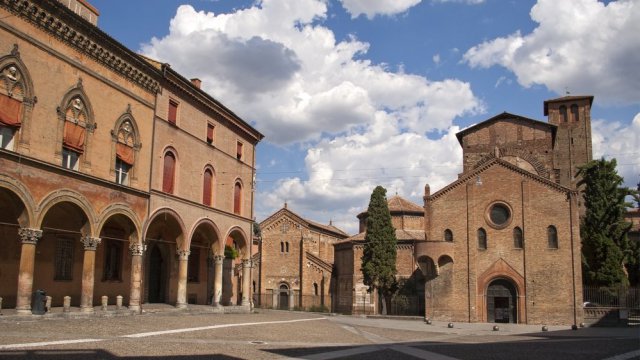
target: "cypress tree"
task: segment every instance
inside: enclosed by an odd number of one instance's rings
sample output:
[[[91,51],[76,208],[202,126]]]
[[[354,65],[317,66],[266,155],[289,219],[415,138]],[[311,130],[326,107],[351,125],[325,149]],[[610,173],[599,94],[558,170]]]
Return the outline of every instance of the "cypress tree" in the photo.
[[[390,300],[391,293],[396,281],[395,277],[396,273],[396,247],[397,241],[386,198],[386,189],[378,185],[372,193],[369,204],[363,255],[361,259],[362,263],[361,271],[364,277],[364,284],[368,286],[369,292],[378,291],[382,304],[382,314],[386,314],[387,304]]]
[[[608,161],[603,158],[599,160],[594,160],[579,168],[578,175],[583,178],[578,185],[584,185],[584,197],[586,212],[581,221],[583,280],[587,285],[602,286],[629,285],[629,278],[635,279],[638,271],[638,248],[636,244],[631,244],[628,239],[627,234],[631,227],[631,223],[625,221],[625,215],[629,204],[624,200],[627,196],[635,194],[632,190],[622,186],[623,178],[616,173],[616,159]]]

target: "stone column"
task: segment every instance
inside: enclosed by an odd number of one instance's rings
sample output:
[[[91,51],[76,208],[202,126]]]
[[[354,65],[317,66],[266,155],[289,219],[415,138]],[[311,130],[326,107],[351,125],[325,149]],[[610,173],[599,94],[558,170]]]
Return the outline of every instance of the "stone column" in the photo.
[[[178,282],[177,297],[176,308],[187,308],[187,281],[188,259],[190,251],[186,250],[177,250],[178,260]]]
[[[35,259],[35,250],[37,242],[42,236],[42,230],[26,228],[20,228],[18,232],[22,244],[19,271],[16,308],[18,314],[31,314],[31,295],[33,286],[33,282]]]
[[[93,312],[93,296],[95,272],[95,255],[97,247],[100,243],[102,239],[88,236],[85,236],[80,239],[84,246],[84,253],[83,264],[82,279],[81,302],[80,307],[82,312]]]
[[[250,284],[251,260],[249,259],[242,259],[242,295],[241,306],[250,306],[250,298],[251,288]]]
[[[142,255],[146,249],[146,245],[135,243],[128,246],[131,253],[131,279],[130,290],[129,309],[139,313],[141,310],[141,300],[142,278]]]
[[[215,271],[213,291],[213,297],[212,306],[220,306],[221,297],[222,295],[223,269],[224,255],[214,255],[214,261]]]

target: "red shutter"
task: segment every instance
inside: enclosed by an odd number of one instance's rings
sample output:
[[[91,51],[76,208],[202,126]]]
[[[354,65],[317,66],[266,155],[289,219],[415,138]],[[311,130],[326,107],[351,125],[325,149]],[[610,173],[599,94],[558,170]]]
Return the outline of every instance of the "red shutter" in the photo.
[[[236,183],[234,191],[234,214],[240,215],[241,209],[241,198],[242,188],[240,184]]]
[[[175,157],[171,152],[166,153],[164,158],[163,181],[163,192],[170,193],[174,193],[174,186],[175,164]]]
[[[126,145],[121,143],[117,143],[116,146],[116,155],[118,159],[131,166],[134,164],[134,152],[132,147]]]
[[[85,128],[79,125],[73,123],[69,121],[65,121],[64,128],[63,142],[63,146],[69,149],[82,154],[84,150],[85,134]]]
[[[212,124],[207,124],[207,142],[211,144],[212,142],[213,144],[214,127]]]
[[[237,142],[237,158],[238,160],[242,159],[242,152],[243,144],[241,142]]]
[[[212,183],[213,177],[212,172],[208,169],[206,169],[204,174],[203,185],[203,204],[209,206],[211,206],[212,202]]]
[[[168,121],[173,124],[175,125],[177,120],[177,110],[178,104],[172,101],[169,101]]]
[[[22,103],[19,101],[5,95],[0,95],[0,124],[13,127],[21,127],[21,116]]]

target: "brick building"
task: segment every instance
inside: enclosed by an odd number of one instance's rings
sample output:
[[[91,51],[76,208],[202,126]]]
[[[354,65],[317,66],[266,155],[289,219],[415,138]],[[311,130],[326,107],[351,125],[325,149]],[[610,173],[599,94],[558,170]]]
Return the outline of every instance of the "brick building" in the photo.
[[[431,195],[428,184],[425,189],[425,241],[417,245],[416,256],[427,279],[425,287],[426,317],[448,321],[575,324],[582,320],[582,292],[579,217],[581,203],[576,189],[577,179],[575,175],[578,167],[591,159],[590,108],[593,96],[568,96],[544,102],[544,112],[549,118],[548,123],[504,113],[460,132],[457,136],[463,149],[464,169],[457,180]]]
[[[157,302],[186,307],[188,302],[250,305],[250,241],[253,211],[254,148],[262,135],[228,109],[200,89],[200,81],[185,79],[167,65],[137,55],[96,27],[99,12],[84,0],[60,1],[34,1],[0,2],[0,246],[0,293],[4,307],[15,307],[19,313],[30,313],[31,291],[44,288],[51,297],[53,306],[62,306],[64,296],[71,296],[71,304],[88,313],[104,294],[112,305],[120,294],[130,310],[139,311],[144,303]],[[236,274],[224,270],[224,244],[238,247],[240,255],[236,262],[244,264],[244,270]]]
[[[258,306],[286,309],[293,308],[318,308],[332,309],[331,300],[334,286],[331,282],[333,272],[334,244],[348,237],[346,233],[331,224],[323,225],[303,218],[290,210],[286,203],[283,208],[273,214],[260,223],[261,233],[261,241],[257,258],[257,264],[254,268],[253,285],[256,293],[261,294],[254,299]]]
[[[377,314],[379,300],[376,293],[368,293],[361,270],[361,260],[363,253],[368,212],[364,211],[358,215],[359,223],[359,233],[335,244],[335,275],[336,289],[334,299],[335,303],[334,307],[337,312],[353,314]],[[416,308],[423,308],[424,288],[424,277],[419,269],[415,254],[415,245],[425,240],[424,224],[425,214],[424,208],[397,195],[389,198],[387,202],[397,240],[396,270],[398,279],[403,282],[408,282],[402,292],[414,296],[408,297],[417,303],[411,305]]]

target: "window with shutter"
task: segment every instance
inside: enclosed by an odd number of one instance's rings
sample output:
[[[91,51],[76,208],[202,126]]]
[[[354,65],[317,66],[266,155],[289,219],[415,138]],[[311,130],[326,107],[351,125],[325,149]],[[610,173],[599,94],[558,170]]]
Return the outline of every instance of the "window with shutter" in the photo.
[[[176,161],[175,156],[172,152],[167,152],[164,157],[163,182],[163,192],[170,193],[172,194],[174,191],[175,165]]]

